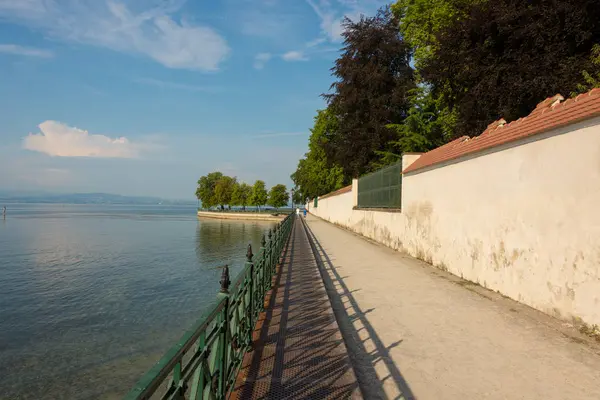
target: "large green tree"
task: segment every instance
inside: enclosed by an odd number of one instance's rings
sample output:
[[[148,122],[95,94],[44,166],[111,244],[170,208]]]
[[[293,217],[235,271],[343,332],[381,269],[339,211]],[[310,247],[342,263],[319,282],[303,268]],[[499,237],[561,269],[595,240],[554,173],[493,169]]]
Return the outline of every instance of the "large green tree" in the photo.
[[[469,6],[485,2],[486,0],[399,0],[391,6],[391,10],[398,20],[400,31],[404,39],[414,50],[413,58],[418,71],[423,62],[433,55],[438,47],[438,44],[436,35],[442,30],[459,22],[468,16]]]
[[[212,172],[200,178],[197,183],[196,196],[202,203],[202,208],[210,208],[215,206],[219,204],[216,199],[215,194],[215,187],[217,183],[224,175],[220,172]]]
[[[411,53],[411,47],[404,42],[398,30],[398,20],[388,8],[383,8],[373,17],[361,17],[358,21],[344,20],[344,42],[343,53],[336,61],[331,71],[338,80],[331,85],[332,93],[324,95],[337,120],[338,128],[334,131],[328,132],[323,143],[327,158],[342,167],[347,178],[357,176],[373,169],[380,158],[378,152],[390,150],[390,144],[395,138],[395,131],[386,127],[390,124],[401,124],[406,117],[410,108],[409,93],[415,86],[413,71],[409,64]]]
[[[289,194],[285,185],[281,184],[277,184],[271,188],[268,195],[268,199],[267,204],[273,207],[278,208],[287,205],[289,201]]]
[[[244,210],[249,203],[250,197],[252,193],[252,187],[245,183],[241,182],[237,182],[234,186],[231,198],[231,205],[242,206]]]
[[[223,176],[215,183],[214,196],[216,204],[221,205],[221,209],[223,209],[225,205],[231,205],[233,191],[237,181],[235,177]]]
[[[265,182],[261,180],[257,180],[252,187],[252,191],[249,202],[249,205],[259,207],[263,206],[267,204],[268,196],[265,185]]]
[[[401,161],[402,154],[408,152],[426,152],[442,145],[452,138],[455,114],[451,113],[444,107],[440,107],[440,101],[432,96],[427,86],[419,86],[411,91],[411,101],[412,105],[405,120],[400,124],[391,124],[387,126],[395,131],[398,137],[391,142],[391,151],[381,152],[382,158],[381,166]]]
[[[458,12],[466,15],[461,22],[442,27],[436,35],[437,47],[434,54],[427,59],[420,71],[421,75],[457,114],[456,135],[477,135],[483,132],[489,123],[501,117],[509,121],[528,115],[542,99],[557,93],[567,95],[578,89],[583,80],[583,71],[594,77],[599,70],[592,53],[594,46],[600,42],[600,6],[597,0],[496,0],[472,5],[458,5]]]
[[[297,186],[294,190],[292,198],[294,205],[299,205],[297,206],[303,205],[306,198],[299,188]]]
[[[328,136],[332,136],[337,130],[337,119],[330,109],[318,110],[309,140],[309,150],[299,162],[296,170],[290,177],[303,197],[313,198],[336,190],[344,186],[345,180],[342,168],[327,159],[326,154],[323,148]]]

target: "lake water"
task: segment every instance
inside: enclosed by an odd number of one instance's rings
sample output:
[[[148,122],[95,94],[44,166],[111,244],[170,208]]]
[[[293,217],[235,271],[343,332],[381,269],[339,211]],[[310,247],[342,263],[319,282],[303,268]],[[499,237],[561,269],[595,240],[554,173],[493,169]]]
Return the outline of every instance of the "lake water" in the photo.
[[[8,205],[6,221],[0,215],[0,399],[80,399],[121,397],[137,380],[193,323],[214,298],[219,288],[220,270],[215,268],[228,263],[231,267],[232,279],[243,266],[245,252],[248,242],[257,250],[262,235],[273,223],[198,219],[195,215],[195,207],[182,206],[28,205]]]

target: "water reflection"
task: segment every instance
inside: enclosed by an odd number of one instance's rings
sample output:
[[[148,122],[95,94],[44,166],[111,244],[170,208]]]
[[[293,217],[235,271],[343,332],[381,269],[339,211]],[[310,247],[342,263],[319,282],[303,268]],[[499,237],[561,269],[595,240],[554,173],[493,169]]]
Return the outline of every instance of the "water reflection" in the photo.
[[[209,268],[219,267],[225,264],[232,266],[237,270],[241,267],[245,258],[247,244],[251,243],[253,248],[257,253],[262,236],[273,224],[269,222],[253,221],[207,220],[199,220],[196,232],[196,254],[199,265]]]

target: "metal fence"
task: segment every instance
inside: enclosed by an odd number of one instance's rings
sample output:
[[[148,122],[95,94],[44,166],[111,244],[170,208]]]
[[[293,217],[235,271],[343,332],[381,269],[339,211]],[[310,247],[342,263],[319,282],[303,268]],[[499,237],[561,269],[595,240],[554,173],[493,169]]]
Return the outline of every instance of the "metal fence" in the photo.
[[[246,265],[230,286],[228,267],[224,267],[221,279],[221,290],[214,302],[198,321],[140,380],[126,396],[126,400],[153,399],[168,399],[172,400],[195,399],[225,399],[233,386],[244,357],[252,342],[252,333],[258,319],[259,314],[264,308],[265,296],[272,284],[272,280],[283,249],[290,235],[294,214],[290,214],[269,233],[267,238],[263,236],[259,253],[255,257],[249,244]]]
[[[398,163],[382,169],[358,179],[358,208],[401,208],[402,178],[402,164]]]

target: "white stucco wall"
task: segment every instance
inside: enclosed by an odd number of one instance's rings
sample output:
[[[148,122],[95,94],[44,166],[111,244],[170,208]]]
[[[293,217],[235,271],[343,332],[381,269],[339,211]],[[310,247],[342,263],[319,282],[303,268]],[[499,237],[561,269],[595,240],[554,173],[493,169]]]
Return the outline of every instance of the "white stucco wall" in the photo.
[[[388,246],[402,251],[545,312],[566,319],[577,317],[590,324],[600,324],[600,117],[560,130],[556,130],[516,144],[502,146],[470,158],[406,174],[403,178],[402,213],[352,210],[353,192],[320,200],[317,208],[310,211],[316,215],[349,228]]]

